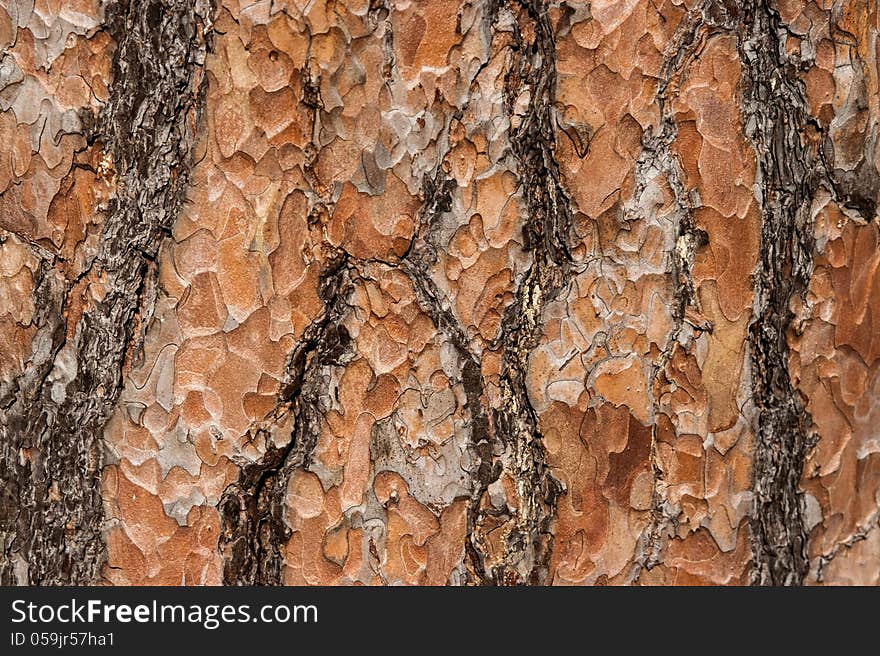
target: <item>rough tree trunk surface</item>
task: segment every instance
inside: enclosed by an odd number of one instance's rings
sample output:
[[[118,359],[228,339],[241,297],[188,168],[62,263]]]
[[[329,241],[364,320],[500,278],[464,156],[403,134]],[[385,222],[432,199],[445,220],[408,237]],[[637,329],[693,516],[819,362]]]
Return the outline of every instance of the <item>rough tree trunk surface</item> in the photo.
[[[880,584],[880,88],[880,3],[876,0],[371,0],[302,2],[223,0],[0,0],[0,584]]]

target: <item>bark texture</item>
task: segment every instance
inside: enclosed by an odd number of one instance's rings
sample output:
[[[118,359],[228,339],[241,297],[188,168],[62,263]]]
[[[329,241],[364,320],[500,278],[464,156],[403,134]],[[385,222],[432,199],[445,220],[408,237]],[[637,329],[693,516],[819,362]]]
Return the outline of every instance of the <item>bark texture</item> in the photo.
[[[678,584],[880,584],[880,179],[879,7],[875,0],[374,0],[301,3],[227,0],[1,0],[0,13],[0,183],[0,582],[18,584]]]
[[[189,2],[166,3],[156,2],[114,3],[104,8],[104,30],[115,43],[111,86],[96,122],[84,108],[85,134],[100,158],[97,173],[115,186],[91,248],[84,248],[79,263],[70,263],[59,253],[44,253],[37,234],[19,235],[37,242],[32,247],[44,257],[32,302],[40,325],[33,356],[21,374],[8,381],[2,403],[3,479],[11,484],[2,508],[4,560],[0,574],[3,583],[80,584],[96,580],[104,559],[101,475],[104,464],[103,428],[121,390],[123,362],[127,353],[139,351],[140,345],[133,341],[135,322],[151,320],[147,297],[155,278],[153,267],[163,236],[169,233],[185,194],[194,136],[193,107],[200,90],[195,71],[205,56],[200,20],[205,20]],[[54,18],[35,14],[33,4],[16,3],[11,6],[21,27]],[[61,118],[60,133],[77,128],[77,114],[67,114]],[[15,209],[7,206],[9,219],[22,218],[21,227],[38,223],[38,217],[14,216]],[[63,17],[52,35],[59,39],[65,36]],[[31,109],[20,91],[13,102]],[[56,109],[50,101],[42,130]],[[91,168],[78,162],[71,165],[68,177],[79,167]],[[59,209],[62,221],[71,208]]]

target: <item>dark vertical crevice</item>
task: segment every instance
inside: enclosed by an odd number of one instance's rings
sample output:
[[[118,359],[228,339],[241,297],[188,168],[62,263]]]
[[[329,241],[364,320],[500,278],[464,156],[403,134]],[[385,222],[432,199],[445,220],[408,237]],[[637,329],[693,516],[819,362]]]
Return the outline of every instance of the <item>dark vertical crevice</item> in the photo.
[[[0,425],[2,479],[16,485],[17,505],[11,510],[4,504],[0,527],[4,557],[0,567],[1,583],[60,584],[88,584],[98,579],[104,558],[101,483],[104,425],[121,391],[123,366],[148,275],[156,275],[151,266],[183,203],[203,88],[201,71],[212,10],[210,2],[178,0],[132,0],[111,3],[106,10],[106,29],[116,44],[110,97],[96,121],[90,119],[89,142],[102,144],[114,167],[118,190],[108,209],[97,254],[77,280],[61,280],[54,271],[46,271],[37,293],[40,348],[52,354],[21,379],[4,399]],[[78,296],[93,280],[103,287],[103,298],[85,305],[77,322],[73,309],[81,302]]]
[[[289,358],[284,383],[276,408],[259,427],[252,431],[250,438],[264,442],[265,451],[261,459],[242,466],[238,481],[225,491],[219,505],[222,521],[220,548],[224,556],[224,582],[229,585],[281,585],[283,581],[284,547],[292,532],[285,522],[284,511],[288,481],[294,472],[308,467],[320,433],[321,419],[320,397],[326,388],[326,367],[342,364],[351,342],[348,332],[340,323],[347,309],[352,286],[352,264],[346,254],[340,252],[321,275],[319,294],[324,303],[323,314],[309,325]],[[289,440],[281,447],[275,445],[272,428],[292,420],[293,428]]]
[[[352,339],[341,322],[347,312],[359,262],[343,249],[331,248],[319,279],[318,294],[323,302],[323,311],[306,329],[289,356],[282,388],[273,410],[248,432],[247,440],[261,442],[265,451],[257,461],[242,462],[238,480],[225,490],[219,504],[221,527],[219,545],[224,561],[224,583],[228,585],[283,585],[284,549],[292,534],[285,517],[286,492],[291,477],[295,472],[308,469],[320,435],[323,409],[320,399],[328,382],[328,367],[345,364],[351,355]],[[319,180],[317,169],[321,149],[318,139],[324,109],[319,76],[312,68],[311,53],[313,35],[307,27],[309,45],[301,71],[303,82],[301,102],[311,114],[311,141],[305,148],[304,176],[308,187],[304,190],[311,199],[311,207],[306,218],[309,228],[317,226],[332,213],[332,187]],[[371,25],[377,30],[387,9],[374,3],[371,9]],[[281,446],[277,445],[275,435],[291,423],[289,439]]]
[[[766,0],[752,0],[741,4],[737,28],[738,48],[743,69],[742,96],[744,124],[757,156],[762,222],[759,262],[755,277],[755,313],[749,334],[753,396],[757,412],[756,440],[753,456],[753,509],[751,537],[754,563],[752,582],[764,585],[800,585],[809,567],[805,552],[807,533],[804,517],[804,502],[799,486],[808,449],[813,442],[812,421],[789,375],[787,334],[793,318],[791,299],[805,294],[812,274],[814,241],[810,205],[824,173],[813,144],[818,140],[808,115],[803,87],[796,70],[783,53],[780,18]]]
[[[514,300],[505,313],[497,343],[503,355],[500,379],[500,406],[492,411],[492,424],[505,449],[500,461],[516,485],[518,508],[506,523],[505,550],[499,561],[491,565],[490,576],[495,584],[546,584],[552,547],[551,525],[562,486],[553,476],[548,465],[537,414],[531,404],[526,385],[530,352],[539,344],[544,308],[563,291],[574,267],[567,245],[572,217],[569,200],[563,188],[555,151],[556,125],[554,115],[556,83],[556,61],[555,42],[545,3],[539,1],[493,2],[490,13],[494,32],[498,33],[502,11],[509,17],[501,28],[510,33],[509,64],[504,83],[504,107],[510,123],[509,139],[528,215],[523,219],[524,249],[532,255],[532,264],[518,282]],[[491,509],[481,510],[475,529],[479,532]]]
[[[32,432],[34,427],[47,432],[49,417],[40,411],[44,396],[51,393],[52,383],[48,380],[55,358],[65,341],[64,302],[69,289],[68,282],[56,271],[50,256],[41,260],[35,276],[35,315],[33,324],[37,329],[33,339],[33,354],[26,369],[4,393],[0,403],[0,477],[4,481],[0,505],[0,544],[3,554],[0,564],[0,585],[40,584],[42,577],[61,583],[65,581],[64,574],[70,572],[73,581],[72,562],[62,554],[45,554],[36,540],[46,529],[44,523],[57,524],[69,507],[51,508],[48,499],[52,481],[50,472],[70,472],[73,478],[82,458],[77,450],[82,445],[73,445],[62,452],[44,452],[45,437],[38,439]],[[100,555],[88,541],[95,533],[89,533],[84,541],[75,545],[77,557],[98,560]],[[100,510],[100,499],[95,499],[82,483],[74,490],[86,498],[73,506],[74,513],[83,505]],[[64,558],[64,562],[42,563],[42,558]],[[83,508],[79,514],[93,514]]]

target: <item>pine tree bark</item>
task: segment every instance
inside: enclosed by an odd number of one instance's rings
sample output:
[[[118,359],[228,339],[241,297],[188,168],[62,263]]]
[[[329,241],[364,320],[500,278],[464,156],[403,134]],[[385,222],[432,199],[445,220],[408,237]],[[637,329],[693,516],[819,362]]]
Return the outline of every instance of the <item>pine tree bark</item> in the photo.
[[[1,1],[0,9],[0,188],[0,584],[474,584],[880,584],[880,218],[878,2],[857,0],[482,0],[279,2],[216,0]]]

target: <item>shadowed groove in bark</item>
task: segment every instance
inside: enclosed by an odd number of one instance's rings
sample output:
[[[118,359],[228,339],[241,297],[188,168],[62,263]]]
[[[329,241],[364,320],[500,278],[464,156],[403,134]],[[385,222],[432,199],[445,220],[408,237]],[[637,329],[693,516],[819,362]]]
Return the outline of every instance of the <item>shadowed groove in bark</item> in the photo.
[[[286,491],[290,478],[296,471],[308,469],[319,437],[322,412],[320,397],[325,388],[326,367],[343,363],[352,343],[348,331],[339,323],[349,308],[348,302],[352,292],[357,262],[344,250],[334,249],[318,282],[318,293],[324,304],[323,313],[309,325],[288,358],[284,382],[274,409],[260,424],[249,431],[249,440],[263,440],[265,451],[259,461],[243,463],[237,481],[225,490],[219,504],[221,519],[220,548],[224,561],[224,583],[228,585],[283,585],[284,548],[292,533],[285,520]],[[300,101],[311,111],[311,141],[305,148],[304,174],[308,187],[304,190],[312,202],[307,219],[309,228],[318,224],[327,216],[331,189],[319,179],[316,169],[320,153],[317,141],[324,104],[320,91],[320,79],[311,68],[312,32],[308,31],[309,46],[301,71],[304,82]],[[289,440],[280,447],[276,445],[273,436],[284,423],[289,421],[293,424]]]
[[[353,266],[345,253],[336,256],[321,276],[318,293],[324,302],[323,314],[310,324],[288,360],[284,384],[275,410],[251,434],[252,439],[264,440],[266,448],[261,460],[243,465],[238,480],[225,491],[219,505],[222,521],[220,548],[224,556],[224,582],[228,585],[281,585],[283,581],[284,547],[292,532],[283,518],[288,481],[294,472],[308,467],[320,433],[321,405],[319,398],[325,387],[325,368],[342,362],[351,341],[347,331],[339,322],[348,308]],[[275,445],[271,429],[290,418],[294,422],[290,439],[281,448]]]
[[[741,4],[737,33],[739,53],[743,68],[743,108],[746,131],[756,149],[762,208],[762,224],[760,258],[755,278],[755,315],[749,334],[753,395],[758,412],[756,441],[753,457],[753,480],[754,494],[751,538],[754,562],[752,582],[763,585],[800,585],[808,569],[803,499],[799,486],[808,449],[813,441],[810,417],[789,375],[787,332],[793,317],[790,300],[805,293],[812,273],[814,244],[810,206],[822,173],[821,163],[804,143],[809,124],[803,89],[795,70],[782,53],[780,18],[765,0],[752,0]]]
[[[549,559],[552,547],[551,525],[562,486],[550,473],[536,413],[529,400],[526,384],[529,356],[539,340],[543,310],[563,290],[573,266],[566,242],[572,224],[569,201],[560,181],[559,166],[555,159],[555,42],[545,3],[536,0],[494,3],[490,12],[494,33],[502,29],[511,31],[510,62],[503,89],[505,110],[511,123],[509,138],[523,194],[529,214],[523,228],[525,250],[532,253],[533,262],[516,287],[514,301],[505,313],[497,343],[503,351],[500,384],[501,407],[492,411],[493,424],[507,451],[501,460],[515,481],[519,506],[506,534],[506,548],[500,562],[491,566],[491,579],[497,584],[542,584],[547,581]],[[523,113],[517,113],[518,102],[528,90],[528,100]]]
[[[126,0],[107,5],[106,28],[116,45],[109,99],[96,121],[85,116],[90,142],[100,141],[112,158],[118,182],[117,196],[110,202],[97,255],[77,280],[62,280],[44,263],[37,295],[40,350],[48,354],[2,398],[0,474],[4,481],[15,481],[16,505],[3,502],[0,529],[4,557],[0,567],[0,583],[85,584],[97,580],[104,558],[100,474],[103,463],[102,430],[122,387],[121,373],[148,276],[155,275],[154,261],[164,236],[169,233],[184,199],[204,81],[201,75],[212,11],[211,3],[203,0]],[[98,279],[104,281],[107,296],[85,309],[77,325],[65,326],[63,316],[79,289]]]

